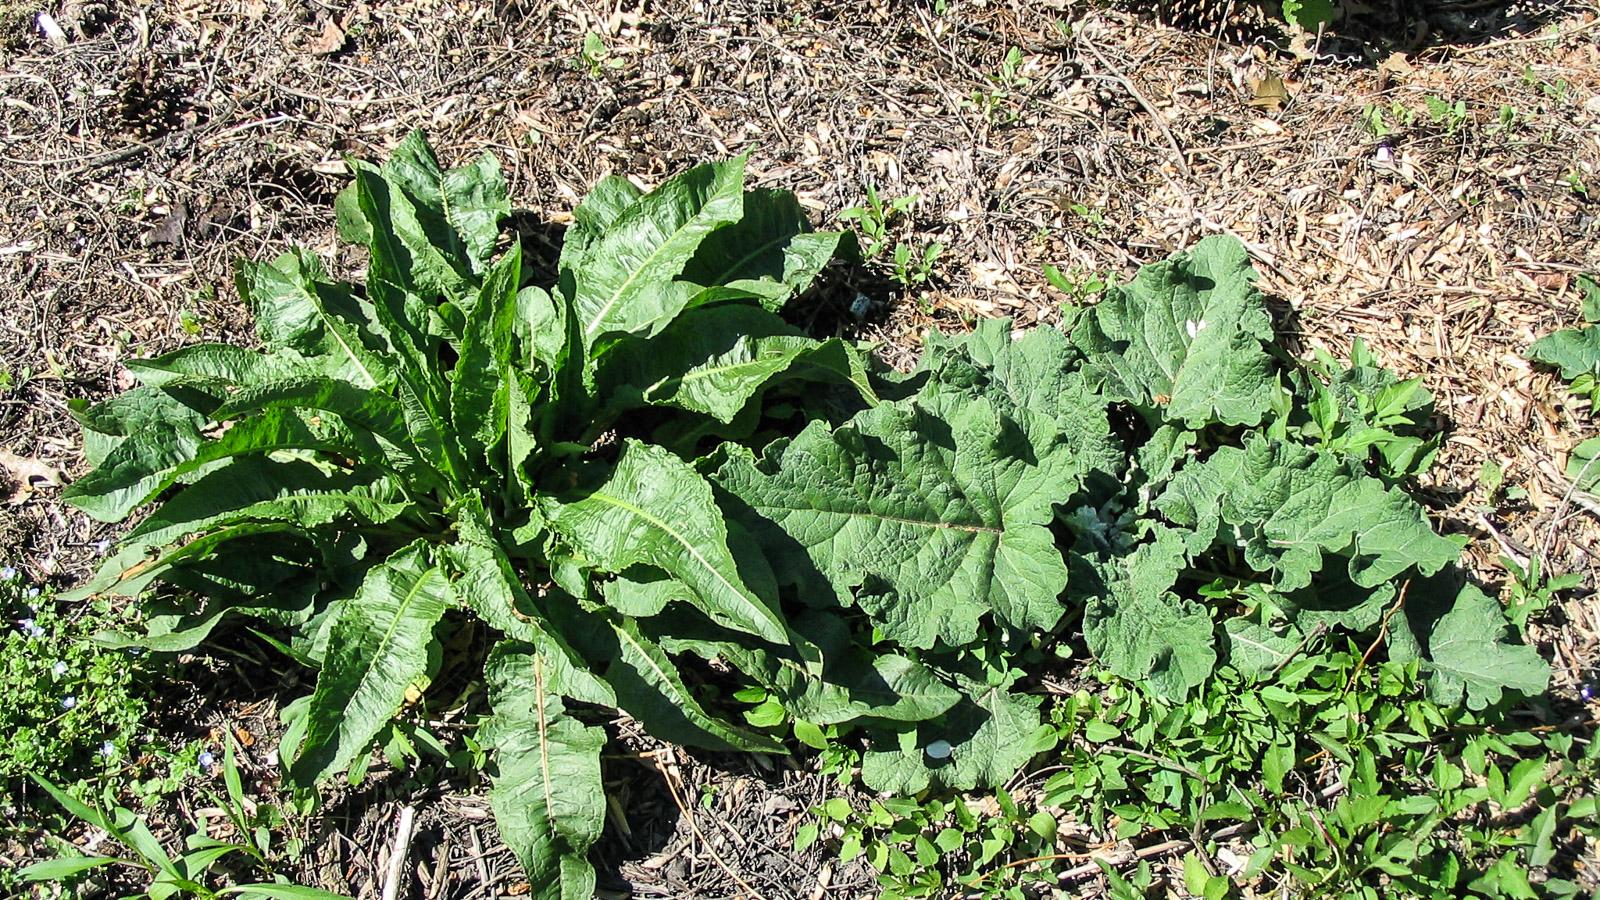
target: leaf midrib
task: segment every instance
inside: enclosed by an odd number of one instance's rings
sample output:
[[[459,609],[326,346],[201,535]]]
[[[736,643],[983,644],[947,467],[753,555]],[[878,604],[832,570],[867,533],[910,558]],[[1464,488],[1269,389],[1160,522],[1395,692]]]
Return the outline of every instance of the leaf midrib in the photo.
[[[733,596],[745,601],[756,613],[755,618],[763,620],[780,634],[784,633],[782,624],[768,608],[757,602],[751,602],[740,589],[731,582],[682,535],[658,518],[618,497],[601,491],[596,491],[590,496],[635,515],[666,533],[688,552],[695,561],[712,574],[715,579],[727,588]]]
[[[876,520],[935,530],[948,530],[976,534],[990,534],[1003,537],[1007,529],[981,525],[969,525],[903,517],[874,511],[865,511],[822,509],[812,506],[793,506],[765,501],[761,501],[757,506],[762,509],[772,509],[798,513],[814,513]]]

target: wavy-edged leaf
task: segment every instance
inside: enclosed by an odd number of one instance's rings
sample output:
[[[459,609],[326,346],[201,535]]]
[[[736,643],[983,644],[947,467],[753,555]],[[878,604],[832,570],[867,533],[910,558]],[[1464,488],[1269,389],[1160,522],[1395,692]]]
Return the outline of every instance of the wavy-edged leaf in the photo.
[[[686,463],[661,448],[628,440],[608,481],[573,503],[548,502],[549,524],[579,556],[607,572],[621,572],[635,565],[650,565],[674,576],[692,591],[695,604],[716,622],[782,644],[789,641],[785,622],[772,601],[755,595],[745,584],[729,546],[727,529],[708,483]]]
[[[434,626],[454,600],[444,571],[431,560],[428,542],[419,539],[372,568],[352,600],[341,607],[308,713],[307,734],[290,774],[298,783],[309,786],[348,767],[371,747],[372,741],[402,707],[409,687],[425,673]]]
[[[408,133],[380,168],[359,164],[353,167],[358,186],[354,197],[340,197],[341,233],[376,250],[381,241],[397,284],[412,293],[466,297],[474,290],[493,253],[499,233],[499,222],[511,213],[506,185],[495,157],[486,153],[469,165],[444,170],[422,131]],[[382,203],[363,203],[359,186],[365,179],[369,191],[381,182]]]
[[[829,725],[864,718],[911,722],[929,719],[945,713],[963,697],[933,669],[907,656],[852,646],[845,623],[820,613],[801,617],[795,629],[818,647],[826,663],[819,669],[786,650],[754,645],[732,632],[682,614],[642,623],[669,653],[692,653],[708,660],[719,659],[751,677],[781,703],[794,717],[817,725]]]
[[[589,249],[626,211],[637,203],[645,193],[625,178],[613,175],[601,178],[573,211],[573,222],[564,236],[558,264],[563,280],[574,277],[578,266]],[[571,297],[570,285],[566,285],[566,294]]]
[[[1120,676],[1146,684],[1155,694],[1176,701],[1209,678],[1217,662],[1212,617],[1203,605],[1180,597],[1170,589],[1187,562],[1182,539],[1174,529],[1160,529],[1154,541],[1138,546],[1127,556],[1104,568],[1106,585],[1087,599],[1082,627],[1088,648]]]
[[[476,302],[468,312],[450,388],[450,412],[454,433],[462,443],[471,469],[483,461],[490,461],[488,452],[506,433],[511,383],[518,375],[513,369],[514,331],[519,310],[518,295],[521,256],[520,249],[513,248],[488,272]]]
[[[346,285],[330,283],[319,259],[308,250],[297,248],[265,264],[242,262],[236,276],[237,290],[255,313],[257,332],[270,350],[288,349],[305,357],[317,358],[317,368],[304,374],[318,374],[342,379],[363,388],[386,386],[392,379],[391,367],[380,352],[381,340],[370,331],[370,318]],[[259,383],[262,378],[236,379],[243,384]]]
[[[741,216],[745,157],[729,161],[702,165],[669,180],[625,209],[588,248],[575,271],[572,300],[586,347],[614,334],[656,334],[676,316],[699,290],[694,284],[676,280],[706,236],[716,229],[737,221]]]
[[[480,735],[493,754],[494,772],[489,798],[502,840],[512,849],[534,889],[530,896],[544,900],[587,900],[594,895],[594,874],[585,853],[599,839],[604,823],[606,805],[599,756],[606,739],[603,729],[585,726],[566,714],[560,697],[550,683],[543,656],[532,646],[506,641],[494,647],[486,668],[492,712]]]
[[[1421,636],[1431,697],[1440,704],[1452,705],[1464,702],[1475,711],[1500,702],[1504,691],[1510,689],[1532,697],[1546,691],[1552,670],[1533,647],[1507,641],[1507,621],[1502,605],[1470,583],[1463,585],[1448,606]],[[1399,635],[1391,633],[1391,654],[1404,658],[1407,654],[1396,646]],[[1420,594],[1434,585],[1422,581],[1411,588]],[[1408,598],[1408,605],[1425,606],[1427,597]]]
[[[824,574],[840,602],[859,604],[887,635],[909,647],[928,648],[938,639],[957,647],[975,639],[980,618],[991,612],[1002,623],[1020,629],[1053,627],[1064,611],[1060,599],[1068,574],[1049,528],[1055,505],[1074,494],[1080,479],[1066,443],[1039,449],[985,397],[946,402],[934,411],[907,400],[866,410],[835,431],[818,421],[759,463],[748,452],[733,447],[716,477],[720,486],[784,532],[802,555],[798,558],[775,547],[774,568],[791,579],[808,570]]]
[[[653,339],[625,339],[610,349],[596,374],[597,392],[613,411],[646,404],[669,406],[711,416],[728,424],[752,401],[780,379],[850,384],[868,406],[877,403],[861,353],[838,339],[820,341],[808,338],[767,310],[744,304],[728,304],[687,310]]]
[[[62,497],[99,521],[118,521],[179,480],[190,480],[218,464],[244,454],[265,454],[275,450],[294,449],[357,455],[358,444],[336,418],[324,420],[290,409],[275,408],[236,423],[212,441],[180,432],[143,431],[129,436],[112,449],[95,469],[68,487]]]
[[[1072,333],[1072,342],[1089,358],[1089,368],[1101,378],[1107,392],[1148,410],[1158,410],[1163,419],[1199,428],[1211,422],[1256,425],[1271,408],[1277,382],[1264,344],[1273,338],[1271,316],[1253,282],[1256,275],[1243,244],[1228,236],[1211,236],[1166,261],[1142,267],[1131,284],[1113,287],[1099,304],[1084,313]]]
[[[1413,566],[1427,576],[1458,560],[1461,544],[1434,532],[1420,506],[1402,492],[1358,471],[1354,465],[1333,455],[1282,442],[1252,434],[1244,448],[1222,447],[1203,463],[1184,468],[1155,505],[1173,521],[1194,528],[1188,550],[1198,554],[1217,540],[1224,524],[1237,534],[1247,562],[1258,571],[1272,573],[1278,589],[1289,592],[1307,586],[1330,554],[1346,557],[1349,577],[1357,586],[1371,588],[1395,578]]]
[[[1034,756],[1054,745],[1053,730],[1042,724],[1038,710],[1043,698],[1012,692],[1005,685],[972,685],[975,691],[938,720],[910,729],[876,733],[862,759],[861,774],[863,782],[873,790],[911,796],[932,787],[960,790],[1001,786]],[[951,745],[948,756],[937,758],[928,754],[928,747],[938,740]]]

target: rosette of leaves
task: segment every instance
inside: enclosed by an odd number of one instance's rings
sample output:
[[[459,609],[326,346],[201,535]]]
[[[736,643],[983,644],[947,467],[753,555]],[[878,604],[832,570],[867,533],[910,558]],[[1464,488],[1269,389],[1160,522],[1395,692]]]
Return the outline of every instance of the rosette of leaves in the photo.
[[[1482,708],[1511,691],[1542,692],[1549,669],[1533,650],[1509,637],[1504,610],[1455,571],[1462,543],[1438,534],[1399,482],[1427,466],[1436,440],[1421,433],[1433,400],[1418,382],[1397,380],[1360,349],[1352,365],[1294,363],[1274,348],[1272,321],[1243,246],[1220,236],[1143,270],[1060,330],[1044,325],[1018,335],[1008,320],[985,321],[961,338],[932,335],[922,366],[891,398],[839,425],[818,421],[760,455],[730,447],[714,478],[740,505],[733,517],[759,542],[785,586],[814,605],[859,613],[880,647],[898,647],[939,672],[961,697],[940,717],[895,723],[867,718],[862,777],[874,789],[899,792],[1002,784],[1050,740],[1041,727],[1039,691],[1028,684],[1046,643],[1079,621],[1060,598],[1082,607],[1082,639],[1101,662],[1161,697],[1178,701],[1226,664],[1251,678],[1265,677],[1315,634],[1331,627],[1384,642],[1391,658],[1413,661],[1436,699]]]
[[[854,346],[806,337],[777,314],[833,258],[840,234],[813,232],[791,193],[744,188],[744,159],[697,167],[645,194],[622,178],[603,179],[572,216],[554,285],[530,284],[518,243],[501,237],[510,209],[505,183],[492,157],[446,171],[421,135],[410,136],[381,167],[353,162],[354,182],[338,201],[339,234],[368,251],[364,282],[338,281],[306,250],[239,268],[238,289],[255,313],[260,349],[206,343],[129,365],[141,385],[79,412],[91,472],[71,486],[70,501],[97,519],[115,522],[156,501],[83,593],[147,594],[145,647],[171,651],[196,646],[225,617],[255,618],[287,635],[282,647],[319,673],[286,742],[292,779],[312,786],[363,762],[396,715],[448,665],[447,639],[475,617],[500,636],[484,666],[492,712],[483,734],[493,756],[491,800],[502,831],[544,896],[589,897],[594,876],[583,856],[604,821],[599,755],[605,732],[569,714],[570,703],[625,709],[661,737],[709,748],[778,751],[783,745],[714,709],[672,654],[713,654],[707,635],[725,637],[747,654],[792,665],[789,676],[834,691],[814,714],[838,719],[877,706],[906,715],[937,712],[917,696],[943,687],[911,660],[830,646],[826,655],[783,610],[762,557],[720,510],[717,489],[692,464],[698,448],[728,437],[757,446],[791,417],[817,416],[827,403],[846,413],[878,403]]]

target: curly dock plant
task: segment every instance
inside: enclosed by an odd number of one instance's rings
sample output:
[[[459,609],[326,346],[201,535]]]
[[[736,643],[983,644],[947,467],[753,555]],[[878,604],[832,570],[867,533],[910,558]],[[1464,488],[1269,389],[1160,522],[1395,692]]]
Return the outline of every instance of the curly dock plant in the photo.
[[[340,283],[304,250],[240,270],[239,291],[255,311],[260,350],[208,343],[130,365],[142,386],[79,412],[92,471],[72,486],[71,501],[106,522],[157,502],[84,592],[145,596],[149,648],[193,648],[227,615],[261,619],[318,678],[287,739],[291,778],[311,786],[362,763],[409,701],[445,671],[480,663],[449,639],[478,620],[498,636],[485,664],[493,810],[541,897],[588,897],[595,879],[585,855],[603,828],[602,731],[584,708],[622,709],[661,739],[712,749],[783,752],[782,731],[742,721],[727,696],[758,697],[802,737],[855,732],[866,742],[861,775],[875,789],[906,792],[1004,783],[1050,740],[1025,671],[1051,643],[1077,635],[1114,670],[1161,695],[1183,696],[1223,663],[1265,673],[1318,627],[1383,634],[1390,656],[1415,660],[1437,695],[1481,707],[1510,690],[1542,691],[1547,670],[1531,649],[1509,640],[1501,608],[1452,574],[1460,544],[1436,534],[1399,481],[1427,462],[1426,392],[1370,365],[1299,367],[1272,350],[1272,325],[1241,246],[1216,237],[1143,272],[1062,329],[1041,327],[1017,339],[1007,321],[985,322],[964,338],[931,337],[923,366],[910,377],[879,374],[851,344],[807,337],[778,315],[836,254],[841,235],[812,231],[792,194],[744,187],[744,159],[697,167],[644,194],[623,178],[603,179],[572,215],[554,284],[530,284],[519,245],[501,238],[510,203],[494,159],[444,171],[422,136],[410,136],[381,168],[358,163],[337,208],[341,235],[369,252],[364,284]]]

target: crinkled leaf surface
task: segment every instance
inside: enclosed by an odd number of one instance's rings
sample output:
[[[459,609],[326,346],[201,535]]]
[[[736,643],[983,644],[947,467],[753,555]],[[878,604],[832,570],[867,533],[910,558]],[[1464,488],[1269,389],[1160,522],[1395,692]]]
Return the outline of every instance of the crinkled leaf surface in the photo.
[[[862,759],[861,778],[871,789],[905,795],[915,794],[932,787],[969,790],[982,786],[995,788],[1005,783],[1034,756],[1054,743],[1049,729],[1042,726],[1038,710],[1043,698],[1014,692],[1001,685],[983,685],[939,719],[912,729],[876,734]],[[951,744],[950,756],[939,760],[928,755],[926,747],[937,740]]]
[[[444,572],[431,560],[428,545],[420,540],[396,552],[371,569],[352,601],[342,605],[309,708],[307,734],[291,773],[299,783],[309,785],[347,768],[359,755],[368,751],[374,738],[401,708],[410,685],[425,672],[434,627],[454,599]]]
[[[1426,666],[1431,673],[1429,694],[1439,703],[1454,704],[1464,700],[1471,709],[1480,709],[1500,701],[1504,690],[1509,689],[1532,695],[1541,693],[1549,686],[1550,668],[1532,646],[1508,642],[1505,615],[1500,603],[1471,584],[1466,584],[1449,607],[1434,623],[1426,639],[1427,657]]]
[[[607,482],[572,502],[547,502],[550,525],[581,558],[608,572],[621,572],[634,565],[649,565],[668,573],[690,589],[698,607],[718,623],[781,644],[788,642],[786,625],[773,600],[757,596],[745,584],[729,546],[727,528],[707,482],[688,465],[661,448],[629,440]]]
[[[705,287],[691,300],[691,305],[738,297],[756,298],[769,310],[780,310],[788,300],[811,283],[836,252],[842,235],[837,232],[814,232],[797,197],[789,191],[758,189],[744,193],[742,216],[737,221],[712,233],[700,246],[681,274],[683,280]]]
[[[1212,617],[1201,603],[1180,597],[1169,589],[1187,562],[1181,538],[1174,531],[1163,529],[1153,542],[1142,545],[1109,568],[1108,590],[1097,593],[1088,600],[1084,614],[1084,636],[1090,650],[1120,676],[1145,683],[1155,694],[1178,701],[1210,676],[1217,660]]]
[[[677,278],[710,232],[739,220],[742,210],[744,163],[743,157],[727,162],[702,165],[668,181],[622,210],[589,245],[575,264],[571,298],[585,347],[608,336],[633,333],[654,334],[666,326],[698,292],[698,286]]]
[[[1280,590],[1291,591],[1308,585],[1327,555],[1345,556],[1349,577],[1357,585],[1369,588],[1393,579],[1412,567],[1429,575],[1458,560],[1460,544],[1433,532],[1422,509],[1404,493],[1358,471],[1351,463],[1311,449],[1252,435],[1244,448],[1221,447],[1211,458],[1180,473],[1156,505],[1168,517],[1195,530],[1188,549],[1193,553],[1208,548],[1227,525],[1245,551],[1245,558],[1256,571],[1271,572]]]
[[[500,835],[520,861],[533,887],[531,896],[547,900],[585,900],[593,896],[595,876],[585,854],[598,839],[604,824],[606,804],[599,757],[606,738],[603,729],[583,725],[565,713],[559,694],[551,688],[544,657],[531,645],[508,641],[496,646],[486,667],[492,713],[480,736],[492,751],[494,769],[489,797]]]
[[[852,384],[868,404],[876,402],[861,353],[838,339],[820,341],[806,337],[773,314],[759,307],[738,304],[688,310],[654,339],[623,339],[608,353],[596,377],[598,392],[614,410],[645,404],[668,406],[708,415],[728,424],[770,385],[783,378]]]
[[[1212,422],[1256,425],[1271,408],[1271,392],[1278,389],[1271,358],[1262,345],[1273,338],[1272,321],[1260,294],[1253,286],[1255,274],[1243,245],[1226,237],[1209,237],[1169,260],[1144,266],[1131,284],[1112,288],[1101,303],[1084,313],[1072,334],[1072,342],[1088,357],[1090,370],[1103,380],[1106,392],[1146,409],[1158,409],[1163,419],[1197,428]]]
[[[887,635],[909,647],[928,648],[940,640],[957,647],[975,639],[980,618],[992,613],[999,622],[1020,629],[1049,629],[1060,619],[1067,572],[1048,526],[1055,506],[1076,490],[1077,475],[1070,450],[1064,443],[1040,449],[986,398],[942,398],[932,409],[907,400],[866,410],[836,430],[815,422],[764,461],[734,449],[716,477],[720,486],[784,532],[832,586],[840,602],[860,605]]]

